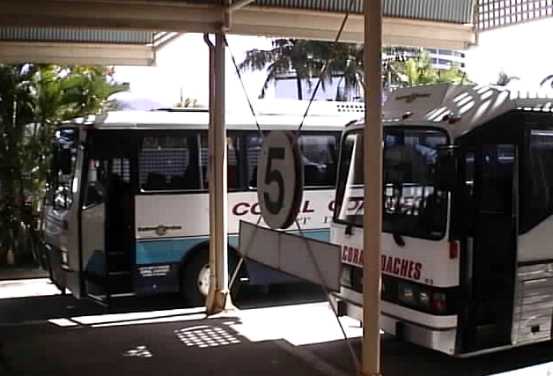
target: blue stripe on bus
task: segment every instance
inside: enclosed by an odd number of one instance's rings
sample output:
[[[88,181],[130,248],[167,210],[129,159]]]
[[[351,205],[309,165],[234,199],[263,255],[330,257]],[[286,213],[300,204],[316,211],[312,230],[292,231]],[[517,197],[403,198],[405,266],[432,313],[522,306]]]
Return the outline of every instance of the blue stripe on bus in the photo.
[[[206,241],[207,237],[196,237],[192,238],[174,238],[154,240],[145,240],[137,241],[136,248],[136,264],[141,265],[161,263],[178,263],[188,251],[204,241]]]
[[[176,263],[180,262],[186,253],[201,243],[207,240],[207,236],[203,237],[175,238],[170,238],[151,240],[139,240],[136,244],[136,264],[141,265],[165,263]],[[304,230],[305,237],[328,242],[330,233],[329,229],[321,229],[319,230]],[[237,249],[239,245],[239,238],[237,234],[229,235],[229,245]],[[290,233],[299,235],[300,231],[290,231]]]

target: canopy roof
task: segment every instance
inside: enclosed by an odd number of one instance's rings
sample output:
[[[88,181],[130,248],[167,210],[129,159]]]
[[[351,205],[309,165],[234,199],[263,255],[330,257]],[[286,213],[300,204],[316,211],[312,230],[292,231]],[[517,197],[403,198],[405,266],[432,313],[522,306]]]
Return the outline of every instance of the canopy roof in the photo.
[[[363,0],[241,0],[226,4],[219,0],[182,1],[178,0],[19,0],[4,3],[0,16],[0,62],[12,63],[17,61],[114,64],[152,64],[155,58],[155,50],[166,43],[168,34],[158,32],[214,32],[224,28],[228,33],[328,40],[333,39],[348,8],[351,14],[341,40],[345,42],[363,42]],[[475,42],[474,11],[475,0],[383,0],[383,43],[389,45],[400,45],[462,49]]]

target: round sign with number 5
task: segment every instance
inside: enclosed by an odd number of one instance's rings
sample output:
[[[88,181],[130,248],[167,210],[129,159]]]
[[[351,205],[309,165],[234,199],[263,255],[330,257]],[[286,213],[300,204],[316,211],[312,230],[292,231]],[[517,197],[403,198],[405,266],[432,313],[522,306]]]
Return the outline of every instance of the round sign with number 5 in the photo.
[[[284,229],[290,226],[295,220],[300,209],[303,191],[303,165],[299,148],[295,138],[294,133],[285,131],[272,131],[264,139],[261,154],[258,160],[257,180],[258,198],[262,217],[269,227],[276,229]]]

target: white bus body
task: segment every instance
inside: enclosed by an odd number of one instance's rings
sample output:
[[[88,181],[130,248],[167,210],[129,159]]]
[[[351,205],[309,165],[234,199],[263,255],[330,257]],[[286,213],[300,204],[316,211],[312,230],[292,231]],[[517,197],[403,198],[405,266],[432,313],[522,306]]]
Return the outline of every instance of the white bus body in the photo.
[[[52,178],[45,210],[45,242],[49,255],[52,279],[63,290],[67,288],[77,297],[90,296],[106,301],[111,296],[125,294],[150,294],[181,291],[192,304],[201,304],[205,291],[205,267],[207,263],[209,222],[207,183],[207,139],[208,113],[204,111],[161,111],[144,112],[132,111],[114,112],[70,124],[59,129],[56,136]],[[304,158],[306,187],[299,219],[309,236],[328,240],[340,133],[347,122],[359,117],[362,105],[324,102],[314,104],[312,114],[306,119],[300,138],[300,145]],[[259,216],[256,188],[256,167],[261,138],[251,115],[227,114],[229,243],[230,261],[234,264],[239,220],[256,222]],[[278,130],[297,130],[306,102],[280,101],[261,108],[259,119],[263,131]],[[253,284],[265,284],[289,281],[290,278],[248,261],[241,275]]]
[[[553,127],[552,100],[516,97],[507,91],[489,87],[436,85],[396,90],[383,106],[383,204],[381,322],[383,330],[414,343],[452,355],[463,356],[498,350],[552,339],[553,297],[553,243],[548,239],[553,230]],[[331,229],[331,242],[341,245],[344,270],[341,290],[337,297],[339,312],[361,319],[363,249],[362,208],[362,123],[347,127],[342,138],[334,219]]]

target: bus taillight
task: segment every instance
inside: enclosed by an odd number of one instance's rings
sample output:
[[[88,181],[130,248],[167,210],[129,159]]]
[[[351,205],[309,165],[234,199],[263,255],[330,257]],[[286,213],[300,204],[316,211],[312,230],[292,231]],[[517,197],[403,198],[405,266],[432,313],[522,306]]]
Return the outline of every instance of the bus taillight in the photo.
[[[455,259],[458,257],[459,253],[459,247],[460,249],[459,241],[455,241],[450,241],[449,244],[449,258],[451,259]]]
[[[446,312],[447,308],[446,299],[446,294],[444,293],[435,292],[432,297],[432,311],[436,313],[442,313]]]

